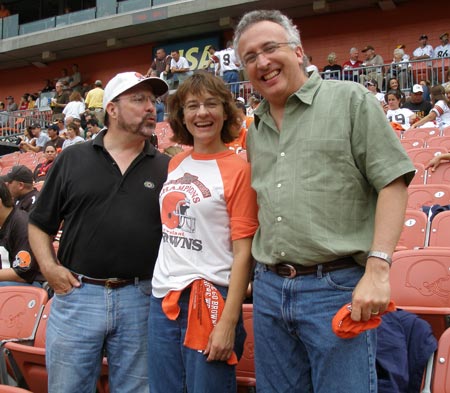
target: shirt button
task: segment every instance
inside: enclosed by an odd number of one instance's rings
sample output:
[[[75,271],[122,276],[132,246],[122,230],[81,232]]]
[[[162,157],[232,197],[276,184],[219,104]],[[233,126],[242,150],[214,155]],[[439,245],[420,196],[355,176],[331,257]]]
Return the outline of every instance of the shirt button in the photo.
[[[286,254],[283,250],[280,254],[282,257],[286,256]]]
[[[282,217],[277,217],[277,220],[278,222],[282,221]]]
[[[281,188],[281,183],[278,183],[277,186],[277,188]]]
[[[280,156],[283,157],[285,157],[285,152],[281,152]]]

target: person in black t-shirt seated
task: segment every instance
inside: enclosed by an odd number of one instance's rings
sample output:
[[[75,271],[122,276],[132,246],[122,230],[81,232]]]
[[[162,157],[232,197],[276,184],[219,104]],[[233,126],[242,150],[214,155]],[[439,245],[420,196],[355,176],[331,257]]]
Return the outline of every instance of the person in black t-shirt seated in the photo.
[[[4,176],[1,176],[0,179],[7,183],[8,188],[15,202],[15,206],[19,209],[29,212],[33,207],[39,195],[39,191],[33,186],[33,173],[29,168],[23,165],[19,165],[13,167],[9,173]]]
[[[45,281],[39,270],[37,263],[31,251],[28,239],[28,214],[24,211],[14,207],[14,202],[6,184],[0,180],[0,247],[4,247],[9,254],[9,260],[10,268],[4,268],[0,270],[0,286],[15,285],[39,285]]]
[[[412,88],[410,97],[408,99],[401,107],[409,109],[415,113],[419,120],[428,115],[433,106],[429,101],[424,100],[423,95],[424,91],[422,85],[418,84],[414,84]]]

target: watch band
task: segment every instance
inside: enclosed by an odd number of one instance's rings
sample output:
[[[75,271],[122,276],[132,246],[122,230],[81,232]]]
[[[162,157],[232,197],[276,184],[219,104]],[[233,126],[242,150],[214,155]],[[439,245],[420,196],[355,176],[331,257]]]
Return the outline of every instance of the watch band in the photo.
[[[392,264],[392,260],[390,256],[386,253],[379,251],[369,251],[368,255],[368,259],[369,257],[373,257],[384,260],[386,262],[391,266]]]

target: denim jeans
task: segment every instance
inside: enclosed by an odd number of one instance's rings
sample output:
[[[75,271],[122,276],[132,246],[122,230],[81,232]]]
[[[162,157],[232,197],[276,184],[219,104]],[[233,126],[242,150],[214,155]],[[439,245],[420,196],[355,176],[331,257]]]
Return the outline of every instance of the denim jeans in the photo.
[[[164,121],[165,110],[165,106],[163,102],[157,102],[155,106],[156,106],[156,122],[160,122]]]
[[[239,83],[238,85],[239,79],[239,73],[236,71],[225,71],[223,74],[223,79],[226,84],[230,84],[230,89],[232,93],[236,96],[238,95],[239,91]]]
[[[42,285],[40,282],[36,281],[34,281],[30,284],[31,283],[12,281],[0,281],[0,287],[11,286],[29,286],[42,287]]]
[[[111,393],[148,393],[147,358],[148,360],[147,327],[151,287],[151,280],[144,280],[135,285],[129,285],[115,289],[110,289],[100,286],[83,283],[80,288],[74,288],[67,294],[61,295],[55,294],[47,327],[46,344],[46,362],[49,375],[49,393],[94,393],[100,372],[104,349],[105,349],[109,367],[109,384]]]
[[[255,360],[257,388],[258,393],[279,393],[283,392],[296,393],[376,393],[377,385],[375,365],[376,341],[376,330],[367,331],[352,339],[340,339],[331,330],[331,320],[340,307],[351,301],[352,291],[364,272],[364,268],[358,266],[322,274],[320,265],[317,274],[298,276],[292,279],[281,277],[267,269],[266,265],[258,264],[255,271],[253,299],[254,305]]]
[[[187,316],[190,291],[186,289],[180,298],[179,304],[181,312],[178,318],[174,321],[168,319],[162,310],[161,304],[163,299],[151,297],[149,321],[149,380],[151,393],[207,393],[236,393],[236,383],[235,366],[231,366],[224,362],[219,361],[207,362],[206,357],[202,352],[187,348],[183,344],[187,326]],[[241,317],[236,327],[235,352],[240,359],[246,335]],[[217,286],[222,295],[226,294],[226,289]]]

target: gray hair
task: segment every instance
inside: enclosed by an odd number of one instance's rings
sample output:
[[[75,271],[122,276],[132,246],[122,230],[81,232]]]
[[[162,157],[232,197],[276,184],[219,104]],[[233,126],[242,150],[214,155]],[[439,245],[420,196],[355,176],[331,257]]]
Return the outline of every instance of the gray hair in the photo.
[[[235,30],[233,44],[237,57],[238,55],[237,48],[242,35],[249,27],[258,22],[269,21],[277,24],[284,28],[288,35],[287,41],[292,42],[291,48],[294,49],[298,46],[301,46],[301,40],[299,31],[290,18],[283,14],[277,10],[257,10],[246,13],[241,19]]]
[[[351,54],[359,50],[355,47],[352,47],[349,52]]]
[[[393,52],[394,56],[396,55],[403,56],[405,54],[403,49],[400,48],[396,48]]]

